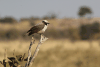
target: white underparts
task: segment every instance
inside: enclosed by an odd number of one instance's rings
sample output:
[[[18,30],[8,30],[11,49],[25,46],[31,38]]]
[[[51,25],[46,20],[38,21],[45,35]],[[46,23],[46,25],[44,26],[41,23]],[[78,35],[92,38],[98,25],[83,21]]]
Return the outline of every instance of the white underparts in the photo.
[[[47,25],[45,25],[43,29],[41,30],[45,32],[46,28],[47,30]]]
[[[38,32],[39,34],[44,33],[47,28],[47,25],[45,25],[43,29]]]

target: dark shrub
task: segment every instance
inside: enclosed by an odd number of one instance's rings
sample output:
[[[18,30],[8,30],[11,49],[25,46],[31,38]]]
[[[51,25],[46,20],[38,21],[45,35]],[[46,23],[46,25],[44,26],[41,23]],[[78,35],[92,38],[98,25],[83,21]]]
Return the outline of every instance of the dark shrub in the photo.
[[[0,23],[14,23],[18,21],[12,17],[6,17],[1,19],[0,18]]]
[[[81,25],[80,30],[80,35],[82,40],[85,40],[91,38],[94,34],[99,33],[99,28],[100,24],[97,22],[96,22],[92,24]]]
[[[8,30],[6,34],[7,39],[16,39],[20,37],[21,35],[20,34],[21,32],[15,29],[10,29],[12,30]]]
[[[79,40],[80,39],[79,30],[80,29],[74,28],[70,28],[66,31],[68,31],[68,35],[69,39],[74,40],[72,41],[76,40]]]

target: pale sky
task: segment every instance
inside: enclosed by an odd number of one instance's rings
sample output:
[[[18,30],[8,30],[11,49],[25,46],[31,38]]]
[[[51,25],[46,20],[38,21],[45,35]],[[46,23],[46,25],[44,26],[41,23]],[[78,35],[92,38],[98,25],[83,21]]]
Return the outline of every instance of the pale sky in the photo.
[[[53,12],[59,15],[57,16],[60,18],[66,17],[67,18],[71,17],[69,18],[73,17],[71,18],[76,18],[78,17],[77,13],[79,9],[80,6],[88,6],[92,9],[93,13],[93,15],[91,16],[96,17],[100,17],[100,0],[0,0],[0,17],[11,16],[17,19],[20,19],[22,17],[29,17],[33,16],[42,17],[50,13],[54,13]]]

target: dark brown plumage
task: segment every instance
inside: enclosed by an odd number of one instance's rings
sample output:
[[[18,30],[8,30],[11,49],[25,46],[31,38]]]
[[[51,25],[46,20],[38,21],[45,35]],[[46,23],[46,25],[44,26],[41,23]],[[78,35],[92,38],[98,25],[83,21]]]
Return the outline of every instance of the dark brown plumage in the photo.
[[[35,33],[37,33],[44,28],[45,25],[42,23],[43,24],[39,24],[35,26],[34,26],[29,30],[27,31],[28,35],[29,36]]]
[[[34,26],[29,30],[27,32],[28,36],[35,34],[33,33],[43,34],[47,28],[48,24],[49,24],[47,20],[43,20],[42,22]]]

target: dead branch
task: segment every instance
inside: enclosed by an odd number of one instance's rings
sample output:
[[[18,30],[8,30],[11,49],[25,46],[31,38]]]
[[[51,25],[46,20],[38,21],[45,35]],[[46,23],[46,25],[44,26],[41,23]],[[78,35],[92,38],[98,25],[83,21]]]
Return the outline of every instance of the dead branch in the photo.
[[[21,61],[23,61],[25,57],[26,53],[24,53],[24,55],[22,57]]]
[[[0,62],[3,66],[3,63],[4,62],[0,61]]]
[[[17,55],[14,57],[7,57],[7,50],[5,48],[4,59],[5,60],[1,61],[0,62],[4,67],[10,66],[11,67],[23,67],[19,64],[19,60],[21,62],[27,60],[23,58],[25,58],[25,52],[24,55]],[[48,38],[47,38],[43,35],[42,34],[39,42],[37,46],[33,55],[31,55],[31,49],[34,42],[35,44],[35,39],[34,41],[33,36],[29,47],[29,48],[28,52],[27,63],[26,62],[25,67],[31,67],[34,61],[34,60],[38,53],[41,45],[42,45],[42,43],[46,41]],[[14,49],[13,56],[15,55],[15,53],[14,55],[15,51]]]
[[[25,64],[25,67],[31,67],[33,63],[35,58],[37,56],[39,49],[43,42],[46,41],[48,38],[45,37],[44,35],[41,35],[41,38],[35,50],[35,52],[34,52],[33,56],[31,56],[31,49],[30,48],[33,47],[31,46],[32,42],[31,43],[29,47],[29,53],[28,53],[29,55],[28,55],[28,60],[27,60],[27,63]],[[32,58],[31,58],[32,57]]]
[[[27,62],[25,65],[25,67],[26,67],[30,64],[29,63],[31,56],[31,48],[33,44],[34,42],[35,44],[35,39],[33,42],[33,36],[29,47],[28,53],[28,57]]]
[[[5,49],[4,57],[5,61],[6,63],[7,61],[7,49]]]

